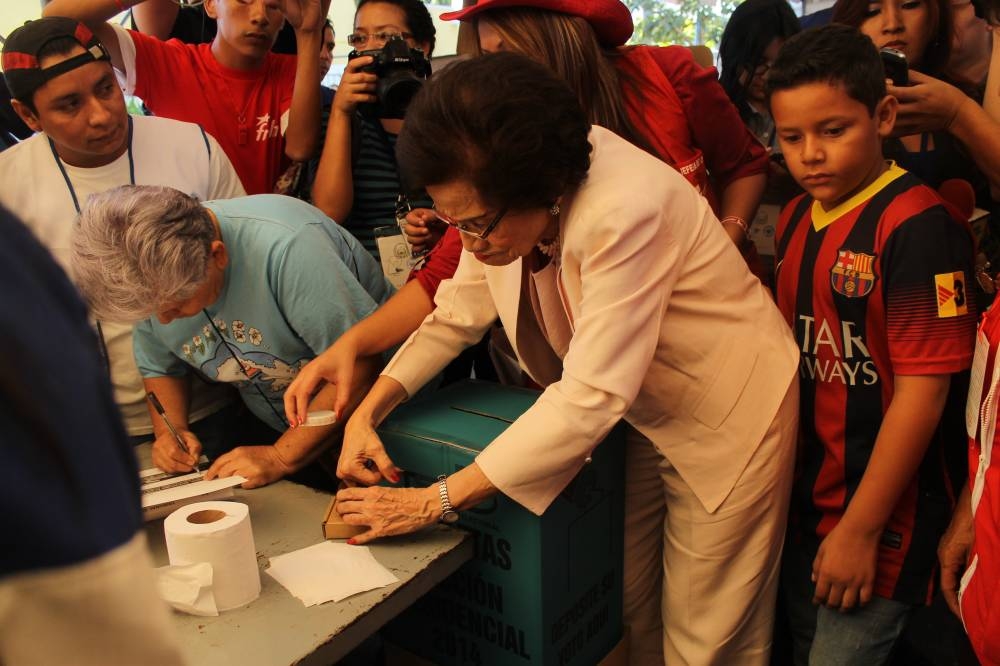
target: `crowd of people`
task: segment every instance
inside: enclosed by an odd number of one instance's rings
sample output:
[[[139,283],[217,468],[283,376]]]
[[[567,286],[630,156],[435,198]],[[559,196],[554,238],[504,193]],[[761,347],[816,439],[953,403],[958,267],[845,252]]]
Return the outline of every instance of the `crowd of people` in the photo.
[[[539,516],[584,466],[612,426],[626,424],[624,615],[634,664],[874,664],[890,664],[913,613],[939,596],[959,619],[981,664],[1000,664],[1000,468],[991,457],[998,407],[1000,317],[992,308],[1000,243],[973,211],[993,212],[1000,187],[1000,75],[991,32],[999,11],[986,0],[837,0],[829,25],[804,30],[786,0],[745,0],[732,15],[719,49],[721,72],[699,65],[687,46],[631,46],[632,14],[620,0],[485,0],[441,17],[468,23],[477,51],[430,75],[435,26],[420,0],[359,0],[348,42],[354,49],[336,91],[322,87],[336,37],[327,0],[208,0],[198,9],[167,0],[50,0],[39,18],[14,31],[3,45],[2,66],[12,110],[29,131],[8,131],[0,158],[0,226],[6,338],[0,419],[11,439],[3,526],[30,544],[0,557],[0,663],[51,662],[103,663],[112,647],[137,663],[180,663],[147,567],[130,445],[151,444],[154,464],[169,472],[189,472],[206,455],[208,478],[242,475],[248,489],[286,479],[336,493],[344,522],[367,528],[351,544],[421,529],[501,493]],[[425,488],[405,488],[376,431],[395,406],[436,383],[456,356],[476,346],[490,351],[504,380],[541,389],[538,401],[466,467]],[[766,269],[749,237],[759,206],[779,178],[793,184],[774,232],[774,272]],[[419,262],[398,291],[382,272],[377,235],[402,228]],[[44,510],[72,512],[82,528],[58,539],[35,519]],[[13,511],[18,491],[47,498],[37,511]],[[315,410],[334,410],[336,423],[301,428]],[[41,638],[54,614],[69,644]],[[149,115],[128,115],[125,94],[140,96]],[[131,30],[106,21],[134,3]],[[172,425],[146,403],[156,393]],[[101,604],[74,587],[106,590]]]

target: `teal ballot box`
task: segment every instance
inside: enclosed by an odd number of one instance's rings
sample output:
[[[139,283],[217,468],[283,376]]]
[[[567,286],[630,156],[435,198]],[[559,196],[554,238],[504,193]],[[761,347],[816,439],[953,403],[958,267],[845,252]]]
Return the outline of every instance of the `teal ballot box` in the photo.
[[[386,627],[386,638],[394,644],[433,663],[443,665],[504,666],[518,664],[569,666],[598,664],[622,638],[622,598],[624,479],[624,435],[620,425],[596,449],[591,460],[540,518],[501,494],[461,514],[458,526],[475,534],[476,557]],[[397,408],[378,431],[393,462],[405,471],[404,485],[430,486],[440,474],[450,474],[470,464],[481,451],[537,400],[539,392],[471,381],[457,384]]]

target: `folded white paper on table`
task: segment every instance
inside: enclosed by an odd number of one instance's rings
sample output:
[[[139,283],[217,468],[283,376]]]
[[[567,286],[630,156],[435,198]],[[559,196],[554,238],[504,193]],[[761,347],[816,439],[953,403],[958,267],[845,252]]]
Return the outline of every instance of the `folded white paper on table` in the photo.
[[[160,597],[177,610],[199,616],[218,616],[219,614],[212,587],[213,577],[213,568],[210,563],[202,562],[188,565],[172,565],[156,568],[157,578],[157,587]]]
[[[315,545],[272,558],[267,573],[307,606],[317,605],[331,600],[340,601],[352,595],[386,586],[398,582],[398,578],[375,559],[368,547],[357,546],[327,541]]]
[[[233,487],[243,483],[247,480],[241,476],[219,478],[208,481],[204,480],[202,472],[174,475],[155,467],[151,467],[140,472],[142,510],[145,521],[164,517],[176,509],[191,503],[225,498],[233,496]]]

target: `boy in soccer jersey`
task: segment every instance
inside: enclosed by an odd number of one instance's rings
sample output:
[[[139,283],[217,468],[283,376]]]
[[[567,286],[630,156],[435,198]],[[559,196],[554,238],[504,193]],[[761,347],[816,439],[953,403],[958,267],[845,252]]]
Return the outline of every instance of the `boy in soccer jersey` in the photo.
[[[967,225],[952,216],[935,192],[895,165],[884,161],[880,145],[894,125],[898,101],[886,94],[885,76],[874,44],[853,27],[833,25],[805,32],[787,41],[767,78],[768,93],[779,140],[791,174],[807,192],[787,204],[779,221],[777,241],[777,300],[801,348],[801,450],[782,576],[783,592],[790,617],[796,664],[884,664],[913,607],[928,601],[932,588],[936,546],[948,519],[950,503],[940,446],[963,442],[961,428],[945,433],[957,389],[953,376],[968,369],[973,355],[976,314],[966,280],[972,276],[973,248]]]

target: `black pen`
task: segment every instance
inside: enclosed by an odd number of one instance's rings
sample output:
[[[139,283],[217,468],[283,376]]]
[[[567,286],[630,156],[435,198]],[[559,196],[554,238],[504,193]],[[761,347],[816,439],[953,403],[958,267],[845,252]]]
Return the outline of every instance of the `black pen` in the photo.
[[[147,392],[147,397],[157,413],[162,419],[173,436],[176,440],[180,449],[186,454],[190,455],[190,451],[186,443],[168,418],[163,407],[154,392]],[[194,465],[194,472],[200,472],[197,459]]]

